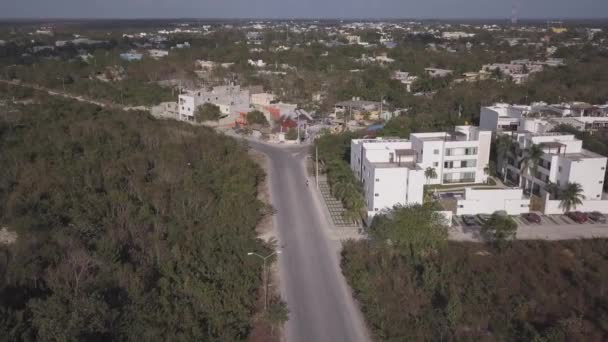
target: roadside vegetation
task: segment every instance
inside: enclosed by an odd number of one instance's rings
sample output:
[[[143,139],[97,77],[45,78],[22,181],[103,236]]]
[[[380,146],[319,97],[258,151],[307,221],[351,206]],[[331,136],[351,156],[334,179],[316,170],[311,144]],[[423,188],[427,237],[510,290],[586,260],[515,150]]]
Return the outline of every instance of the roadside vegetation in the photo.
[[[0,246],[0,339],[10,341],[230,341],[245,340],[249,335],[261,284],[261,262],[247,256],[248,252],[266,253],[271,248],[256,238],[255,226],[266,208],[257,198],[257,185],[264,173],[246,156],[246,148],[234,140],[218,135],[207,129],[169,121],[156,121],[144,113],[115,111],[73,101],[57,100],[44,95],[26,94],[16,88],[0,86],[2,94],[30,99],[30,104],[17,104],[0,114],[0,225],[18,234],[17,243]],[[266,318],[274,327],[285,320],[286,312],[279,302]]]
[[[324,134],[316,140],[312,150],[314,155],[314,148],[318,148],[321,171],[326,174],[329,186],[332,194],[341,201],[345,209],[346,218],[357,221],[361,221],[366,205],[362,191],[362,186],[353,174],[349,166],[350,158],[350,143],[352,139],[357,138],[355,133],[346,132],[341,134]]]
[[[345,244],[342,254],[342,269],[375,336],[380,341],[443,341],[458,340],[489,341],[600,341],[608,339],[608,302],[606,292],[608,285],[608,240],[565,241],[561,242],[527,241],[508,241],[502,246],[443,241],[441,226],[435,224],[430,213],[417,210],[412,217],[412,208],[399,208],[392,217],[379,217],[370,230],[375,239],[368,241],[352,241]],[[436,228],[432,239],[425,233]],[[426,215],[426,222],[420,225],[421,215]]]

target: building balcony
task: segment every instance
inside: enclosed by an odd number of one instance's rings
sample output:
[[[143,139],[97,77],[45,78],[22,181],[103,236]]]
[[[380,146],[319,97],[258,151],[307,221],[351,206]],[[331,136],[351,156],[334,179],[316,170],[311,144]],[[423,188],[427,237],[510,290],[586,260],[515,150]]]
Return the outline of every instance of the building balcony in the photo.
[[[463,178],[459,179],[445,179],[443,180],[443,184],[459,184],[474,183],[476,182],[475,178]]]

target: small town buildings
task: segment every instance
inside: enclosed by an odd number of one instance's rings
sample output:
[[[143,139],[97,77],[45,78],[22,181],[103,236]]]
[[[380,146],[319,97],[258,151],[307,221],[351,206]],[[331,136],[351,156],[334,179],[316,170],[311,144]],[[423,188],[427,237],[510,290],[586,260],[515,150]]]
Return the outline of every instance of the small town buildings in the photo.
[[[133,51],[129,52],[120,54],[120,58],[126,61],[130,61],[128,62],[135,61],[139,61],[141,60],[143,56],[141,53],[137,53]]]
[[[189,121],[194,121],[194,116],[198,106],[208,103],[218,106],[223,115],[235,115],[243,111],[248,112],[250,108],[250,95],[249,90],[243,90],[237,85],[231,85],[227,86],[220,86],[209,89],[189,90],[179,95],[179,108],[180,120]]]
[[[247,43],[253,45],[261,45],[263,42],[263,34],[260,32],[255,31],[251,31],[246,34]]]
[[[502,103],[498,103],[492,106],[482,107],[480,115],[480,128],[495,132],[510,131],[522,131],[524,130],[536,133],[544,133],[550,131],[560,124],[566,124],[583,131],[594,131],[608,128],[608,105],[593,105],[581,102],[574,102],[548,105],[550,104],[541,102],[528,105],[513,105]]]
[[[148,52],[151,58],[158,59],[163,58],[169,55],[169,52],[165,50],[153,49],[149,49]]]
[[[367,118],[373,120],[378,118],[379,110],[381,103],[377,102],[360,100],[360,98],[353,98],[352,100],[346,101],[342,101],[335,104],[334,109],[334,113],[330,116],[335,119],[339,116],[342,116],[348,120],[363,120]]]
[[[203,70],[211,70],[215,68],[218,64],[216,62],[204,60],[196,60],[195,62],[195,66]]]
[[[475,36],[475,34],[473,33],[459,32],[442,32],[441,38],[449,40],[454,40],[466,38],[471,38]]]
[[[399,71],[395,71],[392,76],[391,79],[397,80],[399,81],[406,86],[407,91],[410,92],[412,91],[412,86],[414,83],[418,78],[417,76],[413,76],[408,72]]]
[[[271,104],[275,99],[275,95],[270,93],[252,93],[251,96],[251,105],[267,106]]]
[[[266,67],[267,64],[262,60],[261,59],[257,60],[254,61],[254,60],[249,59],[248,62],[249,65],[259,68],[263,68]]]
[[[446,77],[452,74],[454,72],[451,70],[447,69],[429,68],[425,68],[425,73],[426,71],[427,75],[433,78],[442,77]]]

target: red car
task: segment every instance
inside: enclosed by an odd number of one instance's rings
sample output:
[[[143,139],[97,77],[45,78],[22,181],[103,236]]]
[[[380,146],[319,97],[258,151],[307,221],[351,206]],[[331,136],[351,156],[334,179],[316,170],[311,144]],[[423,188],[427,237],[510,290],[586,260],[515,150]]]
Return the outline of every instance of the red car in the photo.
[[[588,221],[588,217],[585,213],[578,211],[573,211],[575,212],[570,212],[566,213],[566,217],[567,216],[571,219],[577,223],[581,224],[586,222]]]
[[[535,223],[540,224],[541,222],[541,218],[538,214],[534,213],[525,213],[521,215],[524,219],[531,223]]]

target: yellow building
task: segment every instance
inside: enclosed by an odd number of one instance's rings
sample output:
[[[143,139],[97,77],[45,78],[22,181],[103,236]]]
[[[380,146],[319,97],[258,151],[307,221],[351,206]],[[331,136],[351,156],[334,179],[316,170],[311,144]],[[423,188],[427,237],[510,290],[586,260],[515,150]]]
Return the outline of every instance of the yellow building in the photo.
[[[552,27],[551,29],[553,33],[559,34],[560,33],[564,33],[568,31],[568,29],[564,27]]]

